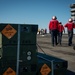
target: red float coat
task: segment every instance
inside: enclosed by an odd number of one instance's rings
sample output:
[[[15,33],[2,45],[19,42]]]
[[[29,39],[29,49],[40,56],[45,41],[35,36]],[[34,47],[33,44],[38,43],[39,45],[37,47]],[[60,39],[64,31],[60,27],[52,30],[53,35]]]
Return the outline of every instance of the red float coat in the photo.
[[[75,24],[73,22],[69,22],[65,24],[64,27],[67,27],[68,30],[73,30],[74,27],[75,29]]]
[[[49,24],[49,30],[53,30],[57,29],[58,31],[58,26],[59,22],[56,20],[51,20]]]
[[[64,28],[63,25],[59,24],[58,26],[58,30],[59,32],[63,32]]]

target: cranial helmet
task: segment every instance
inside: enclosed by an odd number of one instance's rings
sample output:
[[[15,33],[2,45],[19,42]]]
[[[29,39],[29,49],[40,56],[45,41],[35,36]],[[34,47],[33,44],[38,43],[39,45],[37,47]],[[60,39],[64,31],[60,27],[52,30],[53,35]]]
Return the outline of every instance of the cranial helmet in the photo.
[[[55,16],[52,17],[53,20],[58,18]]]
[[[59,21],[59,24],[61,24],[63,23]]]
[[[72,22],[74,20],[71,18],[70,17],[69,22]]]

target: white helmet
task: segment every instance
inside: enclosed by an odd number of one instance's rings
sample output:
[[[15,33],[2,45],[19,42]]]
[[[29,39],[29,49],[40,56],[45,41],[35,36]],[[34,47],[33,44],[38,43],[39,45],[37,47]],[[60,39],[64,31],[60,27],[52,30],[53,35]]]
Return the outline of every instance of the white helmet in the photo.
[[[59,21],[59,24],[61,24],[63,23]]]
[[[53,20],[58,18],[55,16],[52,17]]]
[[[69,22],[72,22],[73,21],[71,17],[69,20]]]

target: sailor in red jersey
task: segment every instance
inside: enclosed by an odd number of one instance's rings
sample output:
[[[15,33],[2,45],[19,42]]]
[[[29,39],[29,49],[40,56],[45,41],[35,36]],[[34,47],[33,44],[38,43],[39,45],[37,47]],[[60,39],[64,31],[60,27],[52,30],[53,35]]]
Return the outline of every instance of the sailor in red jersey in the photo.
[[[52,19],[49,24],[49,30],[51,33],[52,46],[54,46],[55,43],[57,46],[57,39],[58,29],[58,25],[59,23],[56,16],[53,16]]]
[[[58,29],[58,44],[60,44],[61,46],[62,36],[64,30],[64,27],[61,22],[59,22]]]
[[[67,27],[68,33],[68,46],[71,46],[72,44],[73,32],[73,28],[75,28],[75,26],[71,17],[68,22],[68,23],[65,24],[64,27]]]

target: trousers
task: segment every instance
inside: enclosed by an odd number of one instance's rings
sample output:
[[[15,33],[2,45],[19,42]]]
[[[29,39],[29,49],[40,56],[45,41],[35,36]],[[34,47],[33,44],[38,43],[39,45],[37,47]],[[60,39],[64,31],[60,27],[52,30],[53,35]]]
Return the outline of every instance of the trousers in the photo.
[[[58,30],[56,29],[52,30],[51,31],[51,35],[52,45],[56,44],[57,46],[57,38]]]
[[[68,30],[68,45],[72,45],[73,34],[73,30]]]

